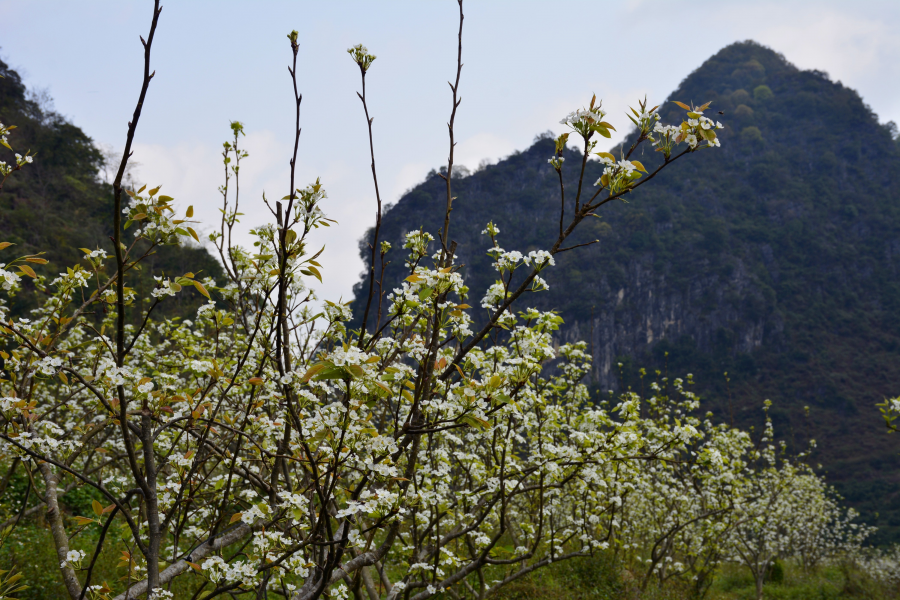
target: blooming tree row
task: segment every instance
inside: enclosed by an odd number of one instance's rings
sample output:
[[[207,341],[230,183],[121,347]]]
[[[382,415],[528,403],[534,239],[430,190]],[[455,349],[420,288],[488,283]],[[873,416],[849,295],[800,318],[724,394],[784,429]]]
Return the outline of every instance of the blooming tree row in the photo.
[[[642,102],[630,118],[637,130],[619,157],[595,149],[613,128],[597,100],[562,119],[583,149],[575,193],[563,185],[563,152],[570,134],[560,136],[549,162],[561,180],[559,236],[546,249],[525,254],[503,249],[501,231],[488,223],[497,282],[482,293],[467,289],[451,236],[454,130],[462,65],[463,3],[459,0],[459,59],[452,92],[444,219],[440,232],[411,231],[402,250],[379,239],[382,212],[365,80],[375,58],[361,45],[348,51],[361,74],[360,98],[369,136],[377,208],[364,320],[354,325],[348,304],[318,300],[307,285],[323,273],[308,235],[328,223],[323,183],[301,186],[294,180],[302,98],[297,85],[298,33],[290,33],[296,140],[286,196],[270,204],[273,224],[255,229],[252,249],[232,244],[232,231],[238,222],[242,124],[232,123],[233,139],[223,146],[222,223],[209,238],[222,260],[226,280],[201,279],[193,273],[158,274],[155,288],[143,299],[127,283],[154,248],[196,236],[192,207],[183,210],[159,188],[124,189],[122,182],[152,75],[149,57],[161,11],[157,0],[144,50],[144,78],[113,187],[115,207],[112,247],[85,249],[82,262],[52,276],[37,274],[30,265],[47,263],[34,254],[0,265],[3,288],[13,294],[26,279],[48,299],[26,319],[0,309],[5,377],[0,383],[0,432],[4,466],[23,469],[32,483],[25,504],[8,525],[41,510],[48,519],[65,588],[72,599],[167,598],[176,578],[195,578],[206,599],[227,593],[270,594],[301,600],[324,597],[427,598],[442,592],[454,598],[477,598],[555,561],[619,551],[646,566],[644,581],[691,577],[702,591],[721,560],[742,560],[755,574],[775,557],[794,552],[811,564],[847,541],[853,526],[812,471],[775,456],[769,432],[758,450],[747,434],[698,415],[699,402],[680,379],[657,385],[647,400],[629,393],[607,404],[592,400],[581,380],[591,365],[584,344],[554,345],[560,316],[520,306],[527,295],[548,289],[543,276],[581,222],[648,181],[678,160],[718,146],[721,124],[703,116],[709,105],[687,106],[682,124],[662,125],[657,110]],[[188,319],[157,317],[156,307],[192,287],[210,300]],[[121,550],[124,586],[95,581],[94,568],[103,547]],[[68,516],[59,495],[77,486],[93,490],[94,515]],[[383,290],[384,257],[402,252],[409,275],[396,289]],[[87,528],[100,532],[92,553],[72,549],[72,538]],[[663,155],[652,170],[632,156],[645,143]],[[605,165],[593,187],[584,177],[589,159]],[[30,162],[27,155],[3,170],[3,178]],[[806,534],[793,531],[802,518]]]

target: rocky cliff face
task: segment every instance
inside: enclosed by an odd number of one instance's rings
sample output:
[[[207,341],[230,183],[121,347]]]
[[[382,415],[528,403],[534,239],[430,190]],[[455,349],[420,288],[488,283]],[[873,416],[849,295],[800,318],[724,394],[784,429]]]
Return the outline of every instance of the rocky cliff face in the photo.
[[[626,266],[626,283],[617,289],[612,288],[607,277],[601,276],[594,314],[586,320],[575,320],[569,323],[560,336],[566,342],[588,340],[593,348],[595,379],[601,389],[618,389],[620,376],[616,361],[621,357],[646,355],[658,341],[689,336],[700,350],[709,353],[716,352],[722,342],[717,337],[723,331],[730,332],[728,352],[748,355],[761,347],[764,340],[772,344],[785,327],[778,311],[747,315],[744,305],[761,305],[765,303],[758,282],[741,259],[735,260],[730,274],[722,275],[701,268],[694,273],[686,287],[670,285],[665,276],[655,272],[649,257],[640,257]]]
[[[751,42],[728,46],[687,77],[670,99],[713,103],[711,111],[723,111],[722,148],[698,153],[664,171],[654,182],[629,195],[629,203],[604,206],[599,218],[583,224],[572,244],[598,239],[599,243],[559,255],[556,267],[544,271],[551,290],[525,298],[521,304],[560,311],[566,323],[559,340],[590,339],[596,363],[592,381],[597,391],[641,387],[641,366],[675,376],[693,373],[706,407],[747,427],[762,424],[761,401],[772,398],[776,428],[795,451],[815,437],[821,449],[817,455],[843,493],[883,529],[884,539],[900,535],[900,464],[893,439],[886,436],[874,404],[900,391],[900,158],[894,128],[883,126],[856,93],[816,71],[800,71],[770,49]],[[486,252],[490,241],[479,233],[490,219],[500,227],[499,243],[508,250],[548,249],[558,233],[560,195],[556,175],[546,161],[553,151],[552,140],[539,136],[532,147],[465,178],[455,179],[451,232],[475,306],[494,278]],[[434,173],[384,216],[383,237],[396,248],[384,280],[391,287],[404,276],[400,254],[405,232],[421,227],[436,234],[443,219],[444,182]],[[582,155],[571,149],[563,170],[569,190],[575,184]],[[683,111],[663,104],[663,122],[679,122]],[[638,158],[651,168],[660,156],[647,151]],[[586,180],[593,183],[601,169],[590,162]],[[614,125],[628,122],[611,114]]]

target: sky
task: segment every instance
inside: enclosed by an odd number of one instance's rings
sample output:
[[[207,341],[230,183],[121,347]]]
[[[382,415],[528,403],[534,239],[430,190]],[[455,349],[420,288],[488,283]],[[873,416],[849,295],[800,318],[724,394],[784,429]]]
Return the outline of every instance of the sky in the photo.
[[[321,298],[348,299],[362,269],[357,242],[374,220],[375,198],[370,170],[366,124],[359,99],[360,75],[345,49],[362,42],[377,58],[366,79],[381,196],[391,204],[447,160],[451,97],[447,82],[455,75],[459,8],[453,0],[314,1],[302,0],[164,0],[151,61],[155,73],[135,139],[136,179],[152,186],[159,185],[183,207],[193,205],[202,231],[211,231],[218,223],[223,175],[220,144],[230,137],[229,121],[242,120],[247,135],[240,142],[250,155],[242,162],[240,242],[250,242],[249,229],[271,220],[261,197],[280,198],[289,193],[289,161],[293,140],[293,99],[288,68],[291,56],[287,34],[294,28],[301,34],[297,76],[303,96],[297,182],[302,185],[321,178],[329,196],[323,210],[339,224],[316,237],[323,244],[324,284],[317,286]],[[682,79],[727,44],[751,38],[772,48],[802,69],[818,69],[858,91],[883,122],[900,118],[900,2],[803,0],[679,3],[660,0],[594,1],[465,0],[461,100],[456,122],[456,163],[471,168],[527,148],[541,131],[563,132],[559,119],[597,95],[621,133],[627,130],[624,110],[646,94],[653,104],[666,98]],[[151,0],[0,0],[0,57],[21,74],[29,87],[46,93],[55,108],[104,147],[121,150],[142,79],[142,49],[138,36],[147,35],[152,11]]]

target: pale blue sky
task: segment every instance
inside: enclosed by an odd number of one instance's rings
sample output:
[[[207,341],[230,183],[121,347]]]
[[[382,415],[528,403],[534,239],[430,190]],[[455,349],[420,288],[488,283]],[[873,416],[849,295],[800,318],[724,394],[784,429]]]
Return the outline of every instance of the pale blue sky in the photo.
[[[367,79],[382,195],[391,202],[447,158],[446,125],[451,101],[447,84],[455,68],[457,13],[453,0],[385,1],[295,1],[165,0],[152,62],[156,72],[135,142],[139,178],[196,207],[197,215],[211,224],[216,217],[221,170],[218,154],[232,118],[246,122],[250,157],[244,164],[242,185],[247,227],[265,220],[260,193],[280,197],[287,193],[287,164],[292,128],[288,33],[295,28],[301,32],[300,83],[304,96],[299,164],[301,183],[321,176],[331,196],[325,210],[340,222],[326,252],[324,297],[347,296],[361,268],[355,243],[372,220],[374,198],[369,172],[364,118],[356,94],[360,75],[344,50],[361,41],[378,57]],[[754,39],[776,49],[800,67],[821,69],[859,91],[883,121],[900,118],[900,2],[837,2],[811,1],[678,3],[649,0],[618,2],[589,1],[468,0],[465,5],[464,62],[457,130],[459,161],[470,167],[528,146],[539,131],[560,131],[559,118],[597,94],[611,111],[611,122],[626,130],[623,109],[641,95],[660,101],[710,55],[736,40]],[[142,51],[137,35],[147,33],[152,2],[124,0],[0,0],[0,56],[23,74],[27,85],[49,90],[57,109],[100,143],[120,147],[139,87]]]

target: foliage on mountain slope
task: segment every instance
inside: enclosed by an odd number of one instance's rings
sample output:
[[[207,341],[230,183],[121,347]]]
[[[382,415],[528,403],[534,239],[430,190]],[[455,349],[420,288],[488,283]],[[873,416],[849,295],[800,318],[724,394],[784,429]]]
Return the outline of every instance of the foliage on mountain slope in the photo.
[[[543,271],[551,289],[528,299],[533,306],[558,309],[566,322],[563,338],[590,340],[595,359],[595,390],[643,385],[638,367],[694,373],[720,418],[749,426],[762,424],[761,400],[774,400],[773,416],[788,442],[799,449],[812,437],[819,441],[817,460],[867,522],[880,526],[880,542],[900,536],[900,483],[896,445],[885,434],[874,405],[900,388],[900,148],[895,127],[881,125],[855,91],[830,80],[823,72],[798,70],[780,55],[751,41],[727,46],[688,76],[670,98],[684,102],[714,102],[707,113],[724,122],[721,152],[665,170],[654,185],[633,192],[628,203],[610,206],[572,243],[599,242],[563,255],[555,268]],[[544,135],[531,148],[454,182],[455,203],[450,238],[456,241],[474,307],[493,280],[486,236],[479,235],[489,218],[499,226],[506,250],[546,249],[558,231],[560,197],[557,176],[548,163],[554,143]],[[410,227],[437,233],[443,182],[434,172],[385,215],[381,238],[400,248]],[[567,150],[564,172],[570,197],[583,155],[575,149]],[[397,252],[385,271],[385,288],[392,289],[405,274]],[[668,103],[662,107],[663,122],[671,122],[678,109]],[[647,152],[638,158],[650,168],[662,157]],[[360,320],[364,303],[358,286],[354,307]],[[589,180],[599,177],[599,164],[588,162]],[[628,121],[610,118],[620,128]]]
[[[34,269],[52,280],[65,265],[77,264],[83,255],[79,248],[103,249],[112,254],[112,187],[99,178],[99,171],[104,164],[103,154],[82,130],[29,95],[18,73],[0,60],[0,123],[16,126],[9,139],[10,145],[21,154],[30,151],[35,157],[33,163],[9,178],[0,193],[0,240],[15,243],[20,254],[42,252],[50,264]],[[152,274],[195,272],[200,276],[222,276],[218,262],[203,249],[182,247],[160,247],[144,266],[140,277],[128,282],[132,286],[153,286]],[[199,294],[192,292],[164,304],[160,310],[171,313],[186,312],[200,304]],[[28,287],[12,301],[12,313],[21,314],[36,305],[33,287]],[[0,148],[0,159],[11,163],[13,153],[5,148]],[[147,309],[136,305],[135,309]]]

